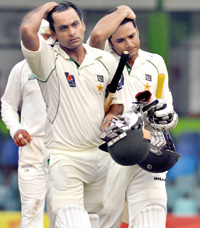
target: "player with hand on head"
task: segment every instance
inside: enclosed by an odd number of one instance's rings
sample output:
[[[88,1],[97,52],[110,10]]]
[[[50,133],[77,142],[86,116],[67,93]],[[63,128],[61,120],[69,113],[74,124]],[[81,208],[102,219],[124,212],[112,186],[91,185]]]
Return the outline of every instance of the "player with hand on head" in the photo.
[[[59,3],[51,2],[45,4],[27,14],[22,21],[20,29],[22,41],[22,51],[32,71],[37,75],[47,108],[47,118],[44,147],[44,164],[48,171],[51,197],[51,202],[55,227],[64,227],[87,228],[91,227],[91,220],[99,219],[94,214],[99,215],[100,222],[102,218],[99,213],[103,207],[103,193],[107,175],[107,171],[110,161],[109,155],[98,148],[102,143],[100,136],[100,129],[105,113],[104,108],[106,88],[108,84],[111,80],[117,67],[116,60],[110,54],[98,49],[93,48],[83,43],[84,38],[85,26],[80,9],[71,2],[64,1]],[[52,37],[57,41],[53,48],[49,46],[38,36],[39,25],[44,17],[49,21]],[[122,101],[119,93],[117,92],[115,102],[123,108]],[[98,227],[98,220],[93,227]],[[120,114],[118,109],[115,115]],[[89,216],[88,213],[95,213]]]
[[[20,228],[28,228],[35,227],[42,228],[44,223],[43,219],[44,215],[45,196],[47,200],[47,209],[49,220],[51,215],[49,205],[47,190],[46,179],[42,164],[43,162],[43,148],[46,117],[45,103],[44,103],[36,77],[31,71],[25,59],[14,66],[10,73],[5,91],[1,99],[2,103],[1,113],[2,119],[10,131],[10,134],[16,144],[19,148],[18,175],[18,181],[21,203],[21,217]],[[49,25],[47,21],[43,20],[40,26],[39,33],[49,44],[53,45],[53,43],[49,31]],[[21,112],[20,117],[18,112],[21,106]]]
[[[165,63],[162,57],[156,54],[146,52],[140,49],[139,29],[136,25],[136,15],[129,6],[121,5],[99,20],[94,28],[88,41],[91,46],[110,52],[118,62],[121,54],[124,50],[129,51],[129,58],[125,67],[121,81],[122,92],[124,100],[124,113],[126,113],[130,105],[135,99],[136,94],[145,90],[149,90],[155,97],[158,86],[158,75],[164,74],[165,77],[159,93],[161,101],[166,104],[161,110],[157,110],[154,114],[154,127],[168,130],[174,128],[177,122],[177,114],[173,111],[172,96],[168,86],[168,74]],[[161,171],[163,167],[160,167],[160,172],[154,173],[149,172],[142,168],[138,164],[131,166],[122,166],[113,161],[109,170],[107,186],[106,190],[107,194],[105,201],[105,205],[104,212],[111,210],[111,215],[108,215],[103,222],[105,228],[119,228],[122,217],[125,197],[127,201],[129,218],[129,228],[153,227],[151,228],[165,228],[167,209],[167,198],[165,182],[166,172]],[[114,101],[110,109],[117,109]],[[151,128],[148,129],[145,124],[146,129],[150,132],[155,130]],[[143,116],[148,118],[148,114]]]

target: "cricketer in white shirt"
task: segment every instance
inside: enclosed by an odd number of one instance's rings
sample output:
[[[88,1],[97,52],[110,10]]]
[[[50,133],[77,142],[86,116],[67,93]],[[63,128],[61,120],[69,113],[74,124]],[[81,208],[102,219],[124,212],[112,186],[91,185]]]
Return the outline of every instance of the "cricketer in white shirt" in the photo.
[[[114,227],[112,228],[119,227],[121,222],[124,209],[124,199],[126,198],[129,213],[129,226],[132,227],[136,225],[138,227],[142,224],[145,226],[150,223],[148,216],[152,218],[152,223],[165,224],[166,220],[167,206],[167,196],[165,182],[167,172],[161,173],[151,173],[144,170],[137,165],[131,166],[122,166],[111,160],[111,164],[108,175],[105,199],[105,206],[104,211],[106,214],[106,210],[110,213],[100,221],[100,226],[107,228]],[[146,90],[148,90],[154,95],[156,95],[158,80],[158,75],[161,71],[165,76],[165,78],[162,90],[162,94],[161,98],[165,104],[166,102],[168,107],[173,110],[172,97],[168,84],[168,74],[166,66],[162,57],[159,55],[147,52],[139,49],[137,57],[132,68],[127,64],[123,71],[123,74],[120,83],[122,87],[121,93],[124,101],[124,113],[127,111],[133,101],[135,101],[135,95],[139,92]],[[107,43],[105,50],[113,55],[118,62],[120,58]],[[116,192],[112,190],[116,188]],[[147,130],[152,130],[147,128]]]
[[[88,212],[93,212],[97,213],[102,209],[103,205],[102,198],[108,167],[110,162],[110,158],[107,153],[101,151],[97,147],[104,142],[100,138],[100,128],[105,115],[104,111],[105,91],[108,84],[111,80],[117,67],[116,61],[112,55],[84,44],[84,48],[86,52],[85,58],[80,66],[67,55],[60,47],[58,43],[52,48],[45,43],[41,38],[40,41],[40,48],[36,51],[31,51],[27,49],[22,45],[22,50],[33,72],[37,75],[46,104],[47,108],[47,118],[45,140],[45,164],[49,170],[52,200],[52,209],[55,215],[66,205],[73,204],[84,205]],[[119,95],[118,95],[118,103],[123,103]],[[48,166],[46,160],[50,161]]]
[[[45,131],[46,113],[45,104],[38,84],[36,75],[32,73],[25,59],[14,66],[10,73],[5,91],[1,99],[2,105],[1,114],[2,112],[2,119],[10,131],[11,138],[13,138],[17,131],[26,130],[31,137],[31,142],[19,147],[18,174],[18,181],[21,203],[21,218],[20,227],[35,227],[42,228],[44,223],[43,219],[44,215],[45,198],[47,189],[46,183],[46,179],[42,164],[43,164],[43,148]],[[19,116],[19,108],[21,112]]]

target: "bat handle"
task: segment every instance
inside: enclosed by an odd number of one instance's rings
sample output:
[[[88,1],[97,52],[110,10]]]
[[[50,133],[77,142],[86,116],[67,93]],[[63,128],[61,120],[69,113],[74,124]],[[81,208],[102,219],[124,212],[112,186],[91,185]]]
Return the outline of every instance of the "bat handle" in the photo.
[[[115,94],[116,93],[109,93],[107,99],[106,97],[104,106],[105,114],[107,113],[111,105],[113,98],[114,100]]]

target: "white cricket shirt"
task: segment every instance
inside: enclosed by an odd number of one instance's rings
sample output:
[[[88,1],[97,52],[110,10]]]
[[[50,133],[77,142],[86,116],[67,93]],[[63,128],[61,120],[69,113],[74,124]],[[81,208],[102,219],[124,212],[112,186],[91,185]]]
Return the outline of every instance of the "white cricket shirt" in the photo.
[[[41,38],[39,50],[34,52],[26,49],[22,43],[22,50],[32,70],[39,77],[42,92],[46,101],[48,117],[46,128],[45,143],[47,149],[53,149],[73,151],[79,151],[98,146],[103,143],[100,138],[100,128],[104,115],[105,88],[113,76],[116,68],[116,60],[109,53],[93,48],[88,45],[84,45],[86,52],[85,59],[79,67],[77,65],[60,47],[58,43],[52,48]]]
[[[45,134],[46,112],[45,104],[43,99],[39,85],[37,81],[37,77],[31,71],[25,59],[14,66],[10,73],[5,91],[1,99],[2,103],[2,107],[1,111],[2,119],[10,131],[11,138],[20,129],[25,129],[30,135],[32,139],[31,143],[23,147],[19,147],[19,164],[26,164],[41,163],[43,159],[43,139]]]
[[[45,104],[38,84],[36,75],[32,73],[25,59],[15,65],[12,69],[10,73],[5,91],[1,99],[2,105],[1,113],[2,119],[6,125],[10,132],[11,137],[13,137],[17,130],[21,129],[25,129],[32,137],[44,137],[44,131],[45,127],[46,115]],[[19,115],[18,110],[22,100],[21,112],[20,114],[21,120],[19,123]]]
[[[156,95],[157,86],[158,80],[158,74],[161,73],[165,74],[165,78],[163,86],[162,94],[161,99],[166,103],[171,106],[172,104],[172,96],[168,86],[169,81],[168,78],[168,74],[167,69],[165,63],[163,59],[160,55],[147,52],[140,49],[138,53],[138,57],[136,59],[132,68],[127,66],[124,68],[123,75],[124,76],[121,80],[122,91],[122,95],[124,103],[124,112],[126,112],[131,103],[135,100],[135,95],[139,92],[141,92],[145,90],[149,90],[152,94]],[[115,58],[118,62],[120,57],[108,46],[106,50],[110,52]]]

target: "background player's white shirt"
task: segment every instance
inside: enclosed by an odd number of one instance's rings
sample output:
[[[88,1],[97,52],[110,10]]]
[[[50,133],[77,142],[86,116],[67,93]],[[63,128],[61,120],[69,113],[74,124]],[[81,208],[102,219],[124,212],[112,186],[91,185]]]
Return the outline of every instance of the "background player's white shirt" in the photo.
[[[44,137],[45,131],[46,113],[44,100],[43,100],[39,85],[37,81],[37,77],[31,71],[25,59],[15,65],[11,71],[9,76],[7,85],[4,93],[1,99],[2,103],[2,107],[1,111],[2,119],[10,131],[11,137],[20,129],[25,129],[29,133],[31,137]],[[27,150],[20,159],[27,163],[35,161],[37,156],[35,150],[34,154],[31,149],[27,149]],[[21,102],[22,102],[20,117],[22,118],[20,122],[19,114]],[[41,157],[40,153],[41,149],[38,149],[38,157]]]
[[[22,44],[22,50],[33,72],[38,76],[43,94],[46,102],[48,115],[45,142],[46,148],[74,151],[83,150],[103,144],[100,138],[100,128],[104,115],[104,110],[105,90],[109,82],[113,76],[116,68],[116,62],[112,55],[103,51],[84,45],[86,52],[85,58],[82,64],[78,68],[75,62],[71,60],[69,56],[61,49],[58,43],[52,48],[45,43],[41,38],[39,51],[34,52],[27,50]]]
[[[161,99],[169,105],[172,105],[172,96],[168,86],[169,81],[168,80],[168,74],[166,66],[163,59],[160,55],[147,52],[140,49],[138,53],[138,56],[135,61],[130,73],[129,74],[126,66],[123,72],[124,77],[121,82],[122,86],[122,90],[124,105],[124,112],[126,112],[131,103],[135,100],[135,95],[139,92],[141,92],[145,90],[149,90],[152,94],[156,95],[157,86],[158,80],[158,74],[161,73],[165,74],[165,79]],[[115,58],[118,62],[120,58],[107,44],[105,50],[111,53]]]

